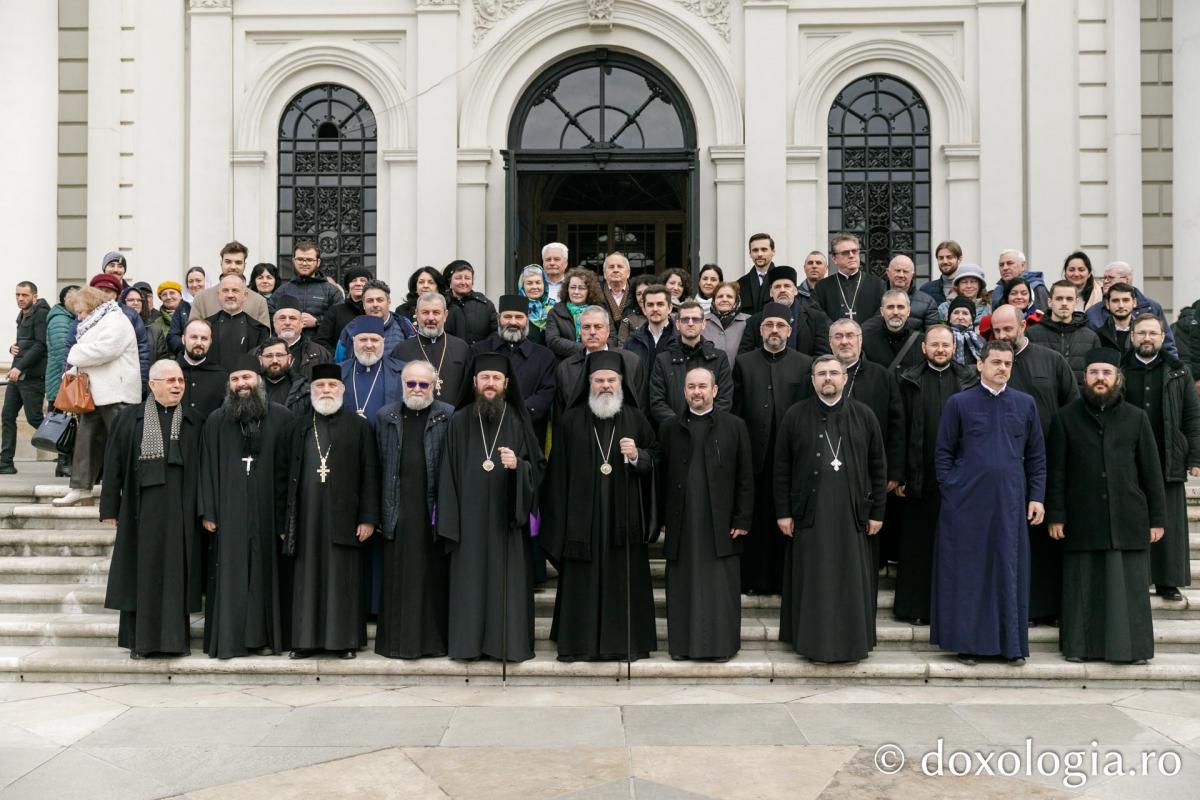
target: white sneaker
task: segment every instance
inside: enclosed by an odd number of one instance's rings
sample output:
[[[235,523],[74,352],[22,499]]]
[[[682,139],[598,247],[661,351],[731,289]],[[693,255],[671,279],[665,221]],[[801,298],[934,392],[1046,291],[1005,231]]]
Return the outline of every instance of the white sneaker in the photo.
[[[71,489],[66,495],[52,500],[52,505],[60,507],[72,506],[77,504],[84,500],[90,500],[93,496],[92,490],[86,489]]]

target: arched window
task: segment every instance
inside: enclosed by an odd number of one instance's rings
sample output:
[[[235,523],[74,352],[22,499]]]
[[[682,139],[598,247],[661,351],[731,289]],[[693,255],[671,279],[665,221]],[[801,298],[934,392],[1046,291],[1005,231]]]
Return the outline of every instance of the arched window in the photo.
[[[920,94],[907,83],[889,75],[879,74],[859,78],[844,89],[833,102],[828,119],[828,164],[829,234],[845,231],[857,234],[863,245],[862,264],[873,272],[881,275],[893,255],[904,254],[913,258],[919,274],[928,274],[930,263],[930,135],[928,110]]]
[[[322,271],[340,281],[345,271],[356,266],[376,267],[376,121],[369,104],[356,92],[338,84],[322,84],[305,89],[290,101],[281,116],[278,145],[278,264],[285,275],[294,274],[291,263],[293,241],[300,239],[315,239],[321,248]]]

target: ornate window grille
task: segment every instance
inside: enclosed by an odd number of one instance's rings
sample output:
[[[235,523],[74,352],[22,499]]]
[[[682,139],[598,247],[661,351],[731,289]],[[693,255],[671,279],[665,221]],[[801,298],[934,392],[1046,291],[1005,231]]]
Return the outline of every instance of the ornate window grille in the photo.
[[[376,269],[376,179],[377,141],[376,120],[368,103],[355,91],[337,84],[322,84],[305,89],[290,101],[280,119],[278,147],[278,224],[277,237],[278,263],[285,276],[294,274],[291,261],[293,241],[300,239],[315,239],[321,248],[322,271],[340,281],[346,270],[359,266]]]
[[[930,133],[928,109],[919,93],[903,80],[878,73],[858,79],[845,88],[833,102],[828,118],[828,166],[829,234],[845,231],[857,234],[862,243],[861,263],[875,274],[882,274],[892,256],[904,253],[914,259],[918,274],[930,274]]]

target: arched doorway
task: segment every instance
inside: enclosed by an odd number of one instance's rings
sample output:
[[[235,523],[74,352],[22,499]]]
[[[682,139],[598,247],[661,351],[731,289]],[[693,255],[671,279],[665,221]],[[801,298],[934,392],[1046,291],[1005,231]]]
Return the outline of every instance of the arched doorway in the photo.
[[[293,241],[300,239],[316,239],[321,249],[322,270],[339,281],[346,270],[359,266],[376,269],[376,185],[377,135],[375,116],[367,102],[355,91],[339,84],[318,84],[299,93],[288,104],[281,115],[278,142],[278,178],[277,263],[285,276],[295,275],[291,263]]]
[[[521,265],[540,262],[541,245],[556,240],[568,244],[571,265],[599,269],[606,254],[619,249],[629,257],[633,273],[661,272],[670,267],[696,268],[698,259],[696,127],[687,101],[668,77],[657,68],[631,55],[601,49],[563,60],[544,71],[524,93],[510,121],[509,149],[504,151],[508,193],[506,241],[508,286]]]
[[[902,254],[912,257],[919,274],[928,274],[930,263],[930,116],[922,96],[910,84],[887,74],[873,74],[851,82],[834,100],[828,115],[828,179],[830,236],[842,231],[858,234],[863,250],[860,262],[874,273],[881,275],[893,255]]]

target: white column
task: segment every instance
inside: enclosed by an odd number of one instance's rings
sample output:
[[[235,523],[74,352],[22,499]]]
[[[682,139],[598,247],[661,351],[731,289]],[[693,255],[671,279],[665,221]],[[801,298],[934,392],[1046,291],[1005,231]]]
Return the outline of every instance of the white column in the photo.
[[[716,261],[730,279],[736,279],[748,268],[749,260],[743,212],[745,205],[744,166],[744,148],[739,145],[710,146],[709,155],[713,165],[714,181],[716,189]]]
[[[1184,78],[1175,80],[1172,91],[1173,165],[1173,275],[1172,279],[1173,307],[1176,312],[1195,302],[1200,295],[1200,270],[1192,262],[1193,255],[1200,251],[1200,192],[1196,191],[1195,180],[1200,174],[1200,103],[1196,102],[1194,81]],[[1173,5],[1172,35],[1173,73],[1176,77],[1200,75],[1200,3],[1178,2]]]
[[[231,158],[233,131],[232,70],[232,0],[189,0],[189,64],[187,192],[187,257],[189,265],[215,267],[221,246],[238,235],[232,228],[232,177]],[[263,254],[251,251],[250,258],[255,261]]]
[[[826,204],[820,196],[821,179],[820,168],[824,148],[793,146],[786,149],[786,208],[787,218],[786,237],[787,245],[780,254],[782,262],[792,265],[799,269],[807,253],[813,249],[826,250]]]
[[[276,221],[273,216],[263,214],[263,204],[269,204],[272,208],[276,188],[267,180],[272,171],[268,169],[266,150],[235,150],[226,158],[231,165],[231,189],[233,200],[231,204],[232,236],[245,245],[249,249],[252,264],[262,261],[277,263],[276,246]],[[209,255],[200,254],[200,265],[213,264],[223,241],[216,244]]]
[[[780,66],[788,51],[787,0],[744,0],[745,78],[745,182],[744,235],[764,230],[774,236],[781,254],[792,253],[805,246],[802,242],[783,241],[787,225],[785,197],[788,99],[788,71]]]
[[[416,83],[417,204],[418,260],[420,264],[430,264],[440,268],[456,257],[457,239],[457,80],[445,78],[457,66],[458,4],[439,4],[423,0],[418,3],[416,33],[413,38],[417,51],[415,62],[417,70]]]
[[[120,125],[120,68],[121,0],[89,0],[88,25],[88,65],[87,252],[86,271],[89,276],[99,271],[101,259],[106,252],[118,249],[121,243],[119,239]]]
[[[1034,84],[1026,99],[1030,133],[1027,137],[1026,199],[1028,232],[1024,248],[1033,269],[1045,271],[1047,279],[1057,278],[1062,258],[1079,247],[1078,128],[1078,59],[1076,11],[1073,3],[1056,0],[1026,0],[1025,51],[1028,58],[1028,73]]]
[[[386,224],[389,234],[389,241],[387,262],[380,262],[377,274],[392,287],[394,304],[398,304],[406,290],[407,280],[410,274],[422,264],[417,260],[417,237],[416,152],[411,149],[382,151],[381,156],[382,165],[381,174],[385,171],[387,175],[388,209]]]
[[[166,279],[180,281],[185,271],[184,231],[185,151],[181,145],[185,140],[185,112],[183,87],[185,83],[185,11],[182,3],[157,0],[138,0],[136,10],[136,122],[137,144],[134,159],[134,256],[130,273],[154,286]]]
[[[472,263],[477,269],[476,288],[494,298],[511,290],[506,281],[507,261],[503,259],[492,262],[487,262],[485,234],[487,226],[486,201],[488,185],[488,169],[493,156],[491,148],[462,148],[457,151],[458,164],[457,185],[457,251],[460,257]]]
[[[975,145],[944,145],[943,154],[946,165],[947,199],[947,227],[944,236],[934,231],[935,243],[943,238],[950,238],[959,243],[962,248],[965,262],[983,265],[984,260],[980,253],[980,231],[981,227],[979,181],[979,147]]]
[[[1107,25],[1108,135],[1107,139],[1109,212],[1109,251],[1113,259],[1125,261],[1133,265],[1135,285],[1141,285],[1143,251],[1141,122],[1140,41],[1140,6],[1137,0],[1109,0]]]
[[[4,309],[0,316],[0,359],[9,363],[8,346],[14,341],[16,313],[11,294],[18,280],[30,280],[38,286],[39,294],[53,306],[57,295],[58,32],[57,3],[34,3],[5,0],[0,5],[6,23],[0,26],[0,75],[11,76],[0,82],[0,105],[14,115],[0,130],[0,151],[10,154],[4,166],[4,186],[0,193],[0,213],[11,245],[27,256],[5,269]]]
[[[1001,250],[1012,247],[1024,249],[1024,174],[1023,141],[1024,137],[1023,88],[1025,80],[1022,61],[1022,0],[979,0],[978,25],[982,42],[978,49],[980,144],[979,170],[981,219],[987,222],[981,226],[980,264],[995,278],[997,258]]]

